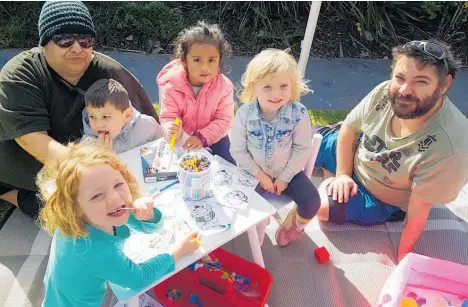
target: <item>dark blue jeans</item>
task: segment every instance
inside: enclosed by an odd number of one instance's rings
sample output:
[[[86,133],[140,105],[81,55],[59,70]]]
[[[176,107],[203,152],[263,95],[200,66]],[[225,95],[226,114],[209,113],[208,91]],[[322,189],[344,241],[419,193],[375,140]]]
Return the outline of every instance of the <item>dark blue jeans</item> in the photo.
[[[405,213],[397,207],[386,203],[378,199],[369,192],[361,183],[353,172],[352,178],[358,186],[358,193],[354,196],[350,197],[347,203],[335,203],[331,197],[329,197],[329,221],[333,223],[340,224],[347,222],[364,225],[371,225],[382,224],[389,221],[398,221],[404,219]],[[313,133],[317,133],[321,134],[323,138],[315,164],[315,166],[328,170],[332,173],[336,173],[336,157],[337,141],[340,125],[326,126],[320,126],[316,125],[312,127]]]
[[[235,165],[237,165],[235,161],[232,157],[230,153],[230,141],[228,136],[225,136],[216,143],[212,144],[210,147],[211,150],[213,155],[217,155],[223,158],[229,162]]]

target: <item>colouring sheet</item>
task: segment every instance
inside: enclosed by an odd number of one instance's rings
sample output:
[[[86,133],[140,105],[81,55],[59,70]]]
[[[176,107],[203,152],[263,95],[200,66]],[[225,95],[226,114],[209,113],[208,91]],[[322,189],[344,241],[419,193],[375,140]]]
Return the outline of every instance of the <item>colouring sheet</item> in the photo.
[[[165,307],[149,295],[145,293],[139,296],[139,307]],[[124,303],[120,302],[118,302],[113,306],[116,307],[128,307],[128,305]]]
[[[206,236],[229,229],[235,218],[236,210],[224,207],[219,204],[214,197],[204,199],[200,201],[192,201],[184,200],[179,189],[175,190],[169,190],[165,192],[155,200],[155,207],[161,211],[164,219],[163,226],[160,230],[150,234],[146,234],[139,232],[132,232],[131,236],[125,241],[123,248],[124,254],[136,263],[140,263],[152,258],[160,254],[172,251],[175,245],[179,243],[192,231],[200,231],[202,235]]]
[[[238,167],[230,163],[219,156],[215,156],[211,165],[212,168],[211,173],[212,178],[211,183],[211,189],[213,194],[220,204],[227,207],[243,210],[247,208],[250,199],[258,183],[257,179],[246,171],[238,169]]]

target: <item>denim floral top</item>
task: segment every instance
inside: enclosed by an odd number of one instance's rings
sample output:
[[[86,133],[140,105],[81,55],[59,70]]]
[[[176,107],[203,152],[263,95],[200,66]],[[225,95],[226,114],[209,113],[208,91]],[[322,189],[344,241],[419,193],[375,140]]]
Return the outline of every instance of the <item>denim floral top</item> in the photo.
[[[305,167],[310,151],[312,133],[310,120],[306,109],[300,102],[290,102],[281,107],[276,117],[269,123],[261,113],[259,102],[250,104],[243,105],[237,112],[230,135],[231,144],[230,151],[240,168],[244,169],[255,176],[260,168],[273,179],[279,178],[289,183],[295,175]]]

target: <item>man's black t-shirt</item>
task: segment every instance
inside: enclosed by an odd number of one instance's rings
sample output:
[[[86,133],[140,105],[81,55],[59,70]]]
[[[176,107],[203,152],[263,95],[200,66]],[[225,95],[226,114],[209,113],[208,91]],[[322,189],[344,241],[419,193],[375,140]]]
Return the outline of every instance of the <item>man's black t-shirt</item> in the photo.
[[[95,52],[92,61],[76,86],[70,84],[64,80],[48,65],[42,52],[42,48],[38,47],[21,53],[16,56],[7,63],[0,72],[0,182],[23,189],[35,190],[34,179],[42,164],[36,160],[19,146],[14,139],[29,133],[41,131],[47,131],[50,136],[59,142],[64,144],[70,141],[74,141],[82,136],[82,111],[84,107],[84,93],[95,81],[104,78],[117,80],[126,88],[133,106],[141,112],[154,117],[158,119],[151,102],[144,89],[134,76],[115,60],[103,54]]]

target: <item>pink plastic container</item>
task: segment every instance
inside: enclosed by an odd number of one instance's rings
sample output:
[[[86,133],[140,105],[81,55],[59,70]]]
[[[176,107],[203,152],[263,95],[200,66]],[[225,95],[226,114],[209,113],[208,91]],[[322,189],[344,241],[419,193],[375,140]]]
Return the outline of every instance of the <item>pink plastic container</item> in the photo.
[[[387,280],[381,292],[377,307],[400,307],[402,299],[407,298],[412,298],[417,304],[417,306],[432,307],[443,307],[448,306],[461,307],[466,299],[468,299],[468,266],[456,263],[411,253],[401,261]]]

